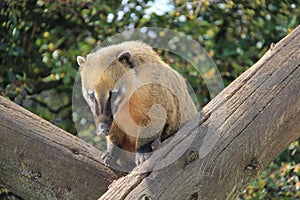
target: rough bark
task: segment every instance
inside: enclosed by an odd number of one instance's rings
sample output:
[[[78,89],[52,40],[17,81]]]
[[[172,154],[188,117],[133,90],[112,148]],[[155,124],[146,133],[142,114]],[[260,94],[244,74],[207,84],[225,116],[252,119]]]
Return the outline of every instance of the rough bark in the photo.
[[[157,151],[144,163],[138,167],[130,174],[114,182],[100,199],[200,199],[234,199],[244,187],[262,170],[296,139],[300,136],[300,26],[274,46],[253,66],[244,73],[216,97],[192,120],[177,133],[168,144]],[[180,158],[174,162],[170,161],[179,154]],[[165,167],[160,168],[167,163],[173,163]]]
[[[64,131],[24,109],[12,102],[0,96],[0,183],[15,194],[25,199],[96,199],[107,190],[108,185],[114,180],[123,174],[114,171],[102,164],[101,154],[98,150],[76,137]]]

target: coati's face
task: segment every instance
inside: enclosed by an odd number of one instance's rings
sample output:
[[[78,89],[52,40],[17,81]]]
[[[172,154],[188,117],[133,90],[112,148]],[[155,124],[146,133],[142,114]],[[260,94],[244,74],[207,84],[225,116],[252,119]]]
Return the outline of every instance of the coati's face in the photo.
[[[98,135],[102,134],[106,136],[109,134],[109,130],[113,121],[114,114],[118,112],[119,107],[126,101],[126,94],[130,89],[135,76],[133,68],[131,53],[126,51],[118,54],[113,58],[104,58],[99,55],[90,54],[85,58],[78,56],[77,61],[80,67],[80,71],[82,84],[82,92],[86,101],[90,107],[94,117],[96,127],[96,131]]]

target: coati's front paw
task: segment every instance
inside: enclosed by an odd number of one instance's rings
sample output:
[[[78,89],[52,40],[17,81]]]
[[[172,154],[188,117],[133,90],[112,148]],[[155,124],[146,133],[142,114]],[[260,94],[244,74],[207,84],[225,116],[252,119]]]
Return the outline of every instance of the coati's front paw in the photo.
[[[106,152],[102,157],[103,161],[104,159],[104,164],[108,166],[112,166],[112,165],[115,161],[115,160],[111,155],[109,152]]]
[[[135,159],[136,166],[137,165],[139,165],[149,158],[151,155],[151,153],[140,153],[136,152]]]

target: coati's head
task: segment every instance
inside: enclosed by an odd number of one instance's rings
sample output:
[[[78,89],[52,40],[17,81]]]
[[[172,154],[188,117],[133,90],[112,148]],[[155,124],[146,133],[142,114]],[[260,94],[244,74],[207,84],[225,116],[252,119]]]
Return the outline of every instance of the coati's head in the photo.
[[[126,94],[131,89],[135,76],[133,65],[132,54],[128,51],[123,51],[113,50],[109,52],[104,51],[100,51],[90,54],[86,58],[79,56],[77,57],[77,61],[80,67],[80,71],[82,84],[82,92],[85,99],[90,107],[94,117],[97,135],[103,134],[107,136],[113,120],[113,115],[117,112],[118,108],[126,98]]]

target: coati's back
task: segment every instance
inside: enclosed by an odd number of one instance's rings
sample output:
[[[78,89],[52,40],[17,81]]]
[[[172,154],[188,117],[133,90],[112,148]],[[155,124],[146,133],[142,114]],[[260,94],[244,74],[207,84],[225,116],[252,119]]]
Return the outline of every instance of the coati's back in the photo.
[[[98,132],[108,136],[109,141],[120,147],[130,144],[137,151],[136,162],[138,164],[146,159],[150,155],[145,153],[151,151],[151,143],[159,137],[163,140],[176,132],[180,127],[184,123],[192,117],[197,111],[194,103],[189,95],[185,81],[178,73],[161,60],[161,58],[147,45],[140,42],[132,41],[106,47],[101,49],[94,53],[88,55],[86,59],[82,57],[77,58],[80,68],[82,80],[82,91],[93,112]]]

